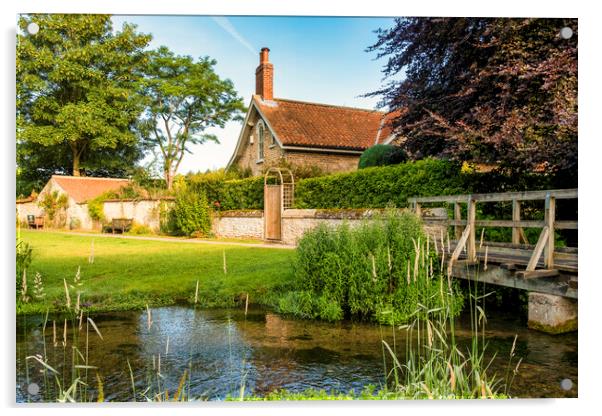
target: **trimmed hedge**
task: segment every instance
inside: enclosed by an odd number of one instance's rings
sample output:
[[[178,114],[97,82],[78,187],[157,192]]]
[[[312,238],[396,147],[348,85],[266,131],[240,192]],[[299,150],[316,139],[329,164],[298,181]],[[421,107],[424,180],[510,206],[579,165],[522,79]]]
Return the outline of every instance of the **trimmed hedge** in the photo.
[[[297,208],[383,208],[389,206],[406,207],[408,197],[419,195],[424,196],[455,194],[466,192],[466,180],[461,173],[459,164],[447,161],[431,159],[426,159],[392,166],[366,168],[354,172],[307,179],[299,182],[295,190],[295,204]]]
[[[385,208],[389,206],[407,207],[407,197],[424,196],[548,189],[554,186],[550,177],[535,174],[507,175],[495,172],[480,173],[470,169],[463,170],[460,163],[434,159],[425,159],[417,161],[388,166],[371,167],[348,173],[335,174],[298,180],[295,186],[295,207],[315,209],[326,208],[342,209],[349,208]],[[206,194],[209,205],[221,210],[246,210],[263,209],[263,176],[235,179],[233,175],[220,171],[187,175],[186,182],[194,192]]]
[[[189,175],[186,178],[187,182],[193,191],[199,193],[204,193],[207,197],[208,203],[216,209],[227,210],[258,209],[263,209],[263,177],[253,177],[242,179],[231,179],[227,174],[222,171],[208,173]]]

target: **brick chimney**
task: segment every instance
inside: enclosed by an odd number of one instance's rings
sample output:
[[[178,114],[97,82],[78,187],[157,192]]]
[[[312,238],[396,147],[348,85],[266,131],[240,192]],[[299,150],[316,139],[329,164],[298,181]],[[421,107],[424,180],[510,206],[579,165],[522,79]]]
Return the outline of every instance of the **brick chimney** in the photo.
[[[256,70],[256,94],[261,95],[263,100],[273,100],[273,65],[269,61],[269,48],[265,47],[260,50],[260,63]]]

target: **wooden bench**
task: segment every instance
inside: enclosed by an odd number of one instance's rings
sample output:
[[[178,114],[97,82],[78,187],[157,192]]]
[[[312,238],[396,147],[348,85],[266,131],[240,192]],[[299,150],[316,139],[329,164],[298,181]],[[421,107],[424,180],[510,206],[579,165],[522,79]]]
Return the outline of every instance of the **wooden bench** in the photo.
[[[30,228],[36,228],[34,229],[44,228],[44,217],[42,216],[27,215],[27,220],[29,229]]]
[[[118,230],[122,233],[126,232],[127,231],[131,228],[133,223],[133,219],[129,218],[113,218],[111,224],[112,233],[115,234],[115,231]]]

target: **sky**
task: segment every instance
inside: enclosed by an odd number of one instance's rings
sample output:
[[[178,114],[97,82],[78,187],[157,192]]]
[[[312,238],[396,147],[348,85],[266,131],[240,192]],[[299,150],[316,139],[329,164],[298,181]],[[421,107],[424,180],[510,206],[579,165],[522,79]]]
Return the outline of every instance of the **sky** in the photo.
[[[334,17],[316,17],[206,16],[143,16],[117,15],[112,18],[116,30],[125,22],[137,24],[139,32],[152,34],[151,49],[164,45],[177,54],[195,57],[209,56],[217,61],[215,71],[220,77],[230,79],[247,106],[255,89],[255,70],[259,62],[259,52],[262,47],[270,47],[270,61],[274,66],[274,97],[371,109],[376,108],[378,97],[365,98],[360,96],[378,89],[382,84],[384,59],[376,60],[375,52],[369,53],[364,50],[378,39],[373,30],[392,27],[394,18]],[[242,126],[242,122],[228,122],[225,127],[208,130],[219,138],[221,144],[207,143],[190,147],[192,153],[185,156],[179,168],[179,173],[193,172],[217,169],[226,166],[234,150]]]

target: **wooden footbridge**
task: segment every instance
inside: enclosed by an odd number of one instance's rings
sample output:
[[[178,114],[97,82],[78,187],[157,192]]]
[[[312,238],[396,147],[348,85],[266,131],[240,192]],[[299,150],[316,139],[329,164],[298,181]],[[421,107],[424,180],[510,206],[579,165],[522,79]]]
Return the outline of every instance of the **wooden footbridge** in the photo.
[[[537,292],[577,299],[578,252],[576,247],[556,247],[556,230],[577,230],[576,210],[574,221],[556,220],[556,204],[558,200],[577,199],[577,188],[556,190],[444,196],[408,198],[416,214],[420,215],[433,238],[439,239],[440,243],[436,245],[438,254],[447,265],[448,274],[457,278],[467,279]],[[512,203],[512,219],[477,219],[477,204]],[[512,228],[511,242],[492,242],[483,240],[485,227]],[[527,201],[543,201],[543,207],[539,208],[539,218],[543,212],[543,220],[521,220],[522,206]],[[527,240],[524,230],[527,228],[542,229],[534,246]],[[453,208],[453,216],[443,215],[431,215],[443,206]],[[538,203],[527,202],[532,217],[537,208],[532,206]],[[453,227],[453,239],[449,237],[448,230]],[[481,228],[480,237],[477,240],[477,228]]]

